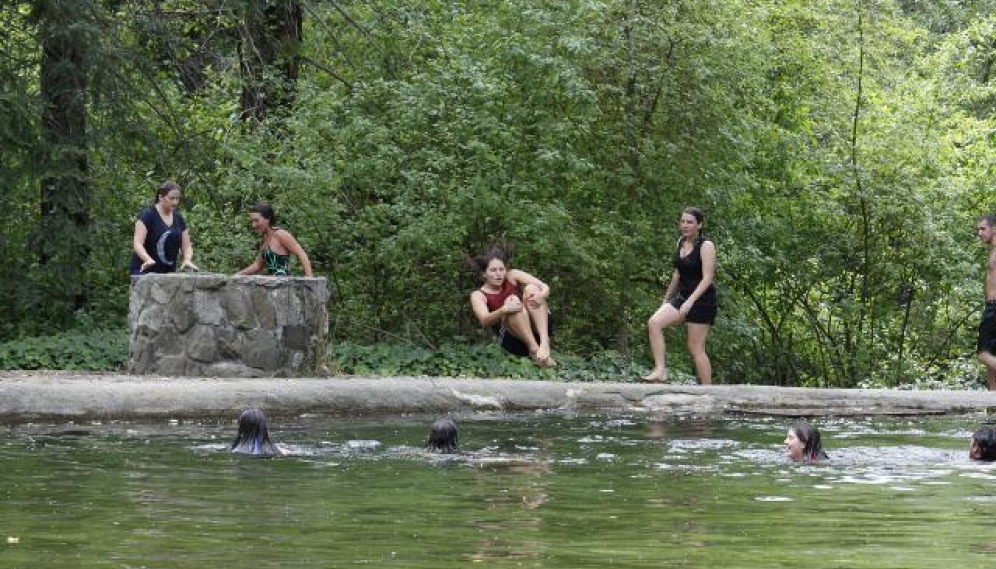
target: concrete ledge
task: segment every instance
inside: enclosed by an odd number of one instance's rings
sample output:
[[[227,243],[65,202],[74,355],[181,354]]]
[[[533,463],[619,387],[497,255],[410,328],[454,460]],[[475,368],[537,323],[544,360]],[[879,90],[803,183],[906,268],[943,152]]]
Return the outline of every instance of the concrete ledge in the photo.
[[[866,415],[915,415],[996,411],[996,391],[915,391],[814,389],[732,385],[710,387],[624,383],[582,383],[460,378],[262,378],[228,379],[82,374],[63,372],[0,372],[0,421],[6,423],[57,420],[229,417],[247,406],[258,406],[273,414],[296,414],[308,412],[342,415],[491,411],[510,412],[537,410],[558,410],[570,412],[618,412],[623,413],[720,415],[728,412],[785,416]]]

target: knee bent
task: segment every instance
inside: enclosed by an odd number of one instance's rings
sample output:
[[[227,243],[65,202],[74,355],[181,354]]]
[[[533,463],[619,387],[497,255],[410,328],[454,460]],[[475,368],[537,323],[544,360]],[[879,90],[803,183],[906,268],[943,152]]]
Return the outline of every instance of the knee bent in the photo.
[[[526,284],[522,290],[523,298],[527,297],[531,293],[540,293],[540,288],[533,284]],[[545,302],[544,298],[541,302]]]

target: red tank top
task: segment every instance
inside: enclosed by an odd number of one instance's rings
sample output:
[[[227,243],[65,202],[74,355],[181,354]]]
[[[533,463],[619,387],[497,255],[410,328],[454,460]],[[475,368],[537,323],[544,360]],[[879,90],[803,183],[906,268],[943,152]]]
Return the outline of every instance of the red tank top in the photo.
[[[496,293],[490,293],[480,290],[485,297],[487,306],[490,312],[496,310],[504,305],[506,299],[510,296],[514,295],[519,296],[519,289],[517,285],[506,279],[503,283],[501,290]]]

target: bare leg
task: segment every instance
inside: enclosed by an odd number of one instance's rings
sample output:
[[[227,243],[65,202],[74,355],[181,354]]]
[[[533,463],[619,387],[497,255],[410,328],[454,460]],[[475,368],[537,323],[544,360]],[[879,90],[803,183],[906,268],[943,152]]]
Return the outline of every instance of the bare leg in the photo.
[[[551,351],[551,347],[549,335],[549,310],[545,299],[532,303],[528,302],[524,305],[529,315],[533,329],[539,337],[538,347],[534,354],[536,361],[542,365],[552,367],[557,364],[550,357]],[[530,294],[536,288],[532,285],[527,285],[523,292],[524,297],[528,298]]]
[[[978,360],[983,363],[987,370],[987,381],[989,390],[996,390],[996,355],[993,354],[987,351],[981,351],[977,353]]]
[[[539,350],[539,346],[536,341],[532,329],[532,325],[529,314],[525,309],[518,312],[506,315],[504,322],[506,330],[512,333],[517,338],[527,345],[530,354],[533,355]]]
[[[680,323],[684,320],[680,312],[672,306],[665,302],[651,317],[648,321],[648,333],[650,345],[654,361],[654,367],[651,373],[641,379],[647,382],[658,382],[667,380],[666,363],[666,350],[663,329]]]
[[[708,324],[686,323],[687,339],[687,346],[695,367],[696,373],[701,385],[711,385],[711,363],[705,349],[706,342],[711,326]]]

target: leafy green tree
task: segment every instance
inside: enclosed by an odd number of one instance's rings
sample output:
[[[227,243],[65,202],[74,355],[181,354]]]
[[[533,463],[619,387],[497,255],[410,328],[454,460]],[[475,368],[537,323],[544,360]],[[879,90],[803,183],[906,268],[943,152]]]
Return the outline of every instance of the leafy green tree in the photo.
[[[243,0],[25,0],[0,11],[0,184],[0,265],[17,268],[18,278],[0,278],[0,339],[77,327],[124,326],[132,219],[164,177],[180,181],[200,267],[229,273],[249,263],[259,244],[244,222],[246,206],[269,199],[332,285],[332,335],[346,344],[397,343],[418,355],[488,339],[467,309],[467,293],[479,283],[464,261],[498,239],[517,245],[513,264],[540,276],[553,286],[557,351],[626,358],[628,370],[648,362],[645,325],[670,274],[678,214],[686,204],[706,210],[706,232],[718,243],[721,315],[709,341],[718,380],[799,385],[902,385],[958,378],[973,381],[970,350],[979,297],[980,253],[968,231],[976,214],[993,209],[993,1],[935,3],[892,0],[775,1],[511,0],[486,4],[401,0],[356,3]],[[680,370],[688,364],[678,330],[668,335],[670,362]]]

